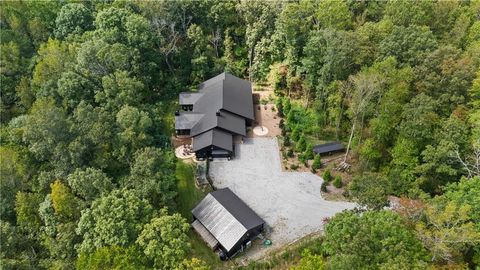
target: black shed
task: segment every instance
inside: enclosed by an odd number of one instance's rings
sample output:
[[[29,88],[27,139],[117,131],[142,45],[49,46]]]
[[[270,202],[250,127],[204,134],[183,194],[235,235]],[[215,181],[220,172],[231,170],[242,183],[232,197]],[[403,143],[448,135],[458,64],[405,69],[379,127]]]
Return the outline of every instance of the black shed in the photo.
[[[314,146],[313,148],[313,152],[316,154],[322,154],[320,155],[327,154],[331,154],[337,152],[343,151],[345,149],[343,145],[339,142],[330,142],[328,143],[322,144]]]
[[[192,226],[193,228],[213,250],[219,250],[220,258],[224,260],[230,258],[249,245],[249,243],[263,231],[265,222],[249,207],[236,195],[228,188],[223,188],[210,193],[191,211],[194,219]]]

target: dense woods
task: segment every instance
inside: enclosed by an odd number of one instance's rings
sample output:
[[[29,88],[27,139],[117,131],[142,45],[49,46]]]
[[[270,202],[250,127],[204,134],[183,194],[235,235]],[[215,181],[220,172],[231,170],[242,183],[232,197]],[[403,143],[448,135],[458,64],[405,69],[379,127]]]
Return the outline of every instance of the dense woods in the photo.
[[[306,250],[295,269],[460,269],[480,267],[480,1],[203,1],[5,1],[0,3],[0,76],[1,81],[0,176],[0,264],[3,269],[210,269],[207,263],[193,256],[187,233],[189,229],[186,217],[179,214],[178,192],[175,175],[176,161],[170,144],[177,93],[193,89],[205,79],[224,71],[274,89],[278,108],[285,118],[284,139],[307,151],[316,141],[334,139],[348,143],[351,152],[346,161],[352,164],[353,181],[347,188],[349,194],[363,209],[341,213],[328,222],[318,248]],[[395,211],[384,210],[389,194],[401,197]]]

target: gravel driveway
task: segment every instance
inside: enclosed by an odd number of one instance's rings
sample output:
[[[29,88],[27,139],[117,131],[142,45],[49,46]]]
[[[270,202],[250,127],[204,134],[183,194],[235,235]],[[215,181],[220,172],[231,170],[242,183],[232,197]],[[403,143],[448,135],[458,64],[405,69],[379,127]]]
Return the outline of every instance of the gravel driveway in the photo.
[[[210,163],[210,175],[216,188],[228,187],[235,193],[261,217],[265,220],[273,231],[268,236],[276,247],[292,242],[306,235],[322,230],[324,218],[330,217],[345,209],[350,209],[355,207],[354,203],[326,201],[322,198],[320,192],[320,187],[323,180],[319,177],[309,172],[282,172],[281,167],[278,145],[276,138],[252,138],[244,140],[243,144],[236,144],[236,157],[230,161],[216,160]]]

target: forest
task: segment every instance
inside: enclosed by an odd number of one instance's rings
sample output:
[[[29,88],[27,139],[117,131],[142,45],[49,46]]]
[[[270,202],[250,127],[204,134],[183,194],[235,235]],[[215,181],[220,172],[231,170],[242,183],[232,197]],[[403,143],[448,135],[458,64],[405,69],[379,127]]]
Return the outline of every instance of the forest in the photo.
[[[179,91],[195,90],[199,83],[224,71],[253,82],[257,87],[273,87],[277,105],[285,116],[284,137],[294,143],[302,138],[306,144],[329,139],[342,141],[350,146],[353,179],[347,188],[348,196],[359,204],[361,208],[337,214],[325,226],[324,235],[302,249],[297,259],[253,262],[243,269],[480,269],[480,1],[365,1],[310,1],[198,0],[158,1],[94,0],[90,1],[0,1],[0,72],[1,92],[0,115],[0,269],[222,269],[222,265],[204,258],[190,241],[188,217],[184,214],[178,177],[181,168],[172,151],[173,120]],[[385,210],[389,196],[399,197],[396,211]]]

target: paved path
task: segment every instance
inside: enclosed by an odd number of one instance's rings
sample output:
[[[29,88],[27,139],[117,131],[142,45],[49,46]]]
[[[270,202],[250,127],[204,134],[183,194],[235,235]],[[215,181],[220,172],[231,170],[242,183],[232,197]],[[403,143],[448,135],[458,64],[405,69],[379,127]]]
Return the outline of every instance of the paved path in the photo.
[[[272,229],[272,233],[269,236],[275,248],[296,240],[306,235],[322,230],[324,218],[330,217],[341,211],[355,207],[354,203],[326,201],[322,198],[320,192],[320,187],[323,180],[319,177],[309,172],[282,172],[281,167],[278,145],[276,138],[253,138],[245,139],[243,144],[236,145],[236,157],[230,161],[215,161],[210,163],[210,175],[216,188],[228,187],[244,201],[261,217],[265,220]]]

